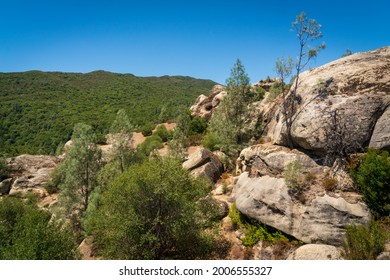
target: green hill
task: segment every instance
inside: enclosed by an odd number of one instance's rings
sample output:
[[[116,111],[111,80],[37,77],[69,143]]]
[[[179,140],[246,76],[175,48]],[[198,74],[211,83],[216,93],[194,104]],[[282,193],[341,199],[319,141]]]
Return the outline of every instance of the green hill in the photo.
[[[106,134],[119,109],[125,109],[132,123],[137,126],[150,122],[172,119],[191,104],[199,94],[207,94],[215,83],[211,81],[179,76],[147,77],[139,77],[129,74],[119,74],[102,71],[97,71],[85,74],[72,73],[30,71],[22,73],[0,73],[0,153],[9,156],[23,153],[36,154],[53,154],[60,143],[66,142],[70,138],[74,124],[78,122],[84,122],[93,126],[101,137]]]

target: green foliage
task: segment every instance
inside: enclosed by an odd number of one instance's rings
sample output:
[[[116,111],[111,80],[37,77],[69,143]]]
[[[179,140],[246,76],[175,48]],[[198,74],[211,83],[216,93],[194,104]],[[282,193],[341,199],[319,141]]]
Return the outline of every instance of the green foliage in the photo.
[[[289,239],[279,231],[276,230],[270,227],[265,225],[254,219],[252,219],[239,212],[234,203],[229,212],[229,216],[231,220],[234,227],[242,229],[244,232],[244,237],[241,239],[244,246],[252,246],[261,240],[270,241],[268,242],[276,243],[281,241],[284,242],[289,241]]]
[[[54,154],[59,144],[67,142],[71,136],[74,124],[82,122],[89,124],[93,127],[99,140],[103,141],[118,111],[124,108],[132,124],[139,127],[146,123],[155,122],[162,112],[161,107],[162,102],[169,115],[164,118],[178,115],[184,108],[189,106],[199,94],[207,94],[211,88],[216,84],[212,81],[195,79],[188,77],[152,77],[144,78],[136,77],[130,74],[120,74],[98,71],[87,74],[31,71],[23,73],[0,73],[0,153],[8,157],[25,153],[32,154]]]
[[[5,159],[1,157],[0,158],[0,181],[4,180],[4,179],[8,178],[9,172],[8,164],[7,163]]]
[[[375,260],[376,258],[384,249],[388,236],[387,232],[381,228],[378,222],[372,221],[369,226],[361,225],[350,225],[346,227],[346,235],[343,241],[344,252],[344,258],[352,260]]]
[[[217,134],[213,132],[210,132],[206,134],[202,142],[203,146],[211,151],[214,151],[219,150],[222,144],[222,142],[219,138]]]
[[[351,170],[351,174],[356,183],[363,194],[368,207],[375,216],[386,216],[390,215],[390,159],[388,151],[378,151],[370,148],[363,158],[362,162],[356,171]]]
[[[198,116],[192,118],[188,125],[187,130],[187,135],[191,135],[202,134],[206,131],[207,126],[207,122],[202,118]]]
[[[276,82],[271,86],[270,91],[270,93],[267,98],[267,102],[273,102],[277,96],[279,96],[283,92],[281,83]]]
[[[256,88],[256,91],[251,93],[252,94],[251,101],[251,102],[255,102],[263,100],[264,96],[266,92],[267,91],[263,88],[259,86],[259,87]]]
[[[151,123],[147,123],[141,127],[141,133],[146,137],[152,135],[154,127],[155,126]]]
[[[59,198],[65,215],[73,221],[75,226],[79,227],[82,214],[88,207],[90,196],[96,185],[97,174],[101,166],[101,151],[94,142],[95,138],[95,134],[90,126],[83,124],[76,124],[74,130],[72,137],[72,145],[68,152],[67,152],[65,160],[60,164],[61,173],[59,186],[60,190]]]
[[[28,204],[19,199],[7,197],[0,200],[0,259],[5,260],[61,260],[76,259],[78,256],[77,249],[77,245],[71,233],[64,226],[50,222],[50,213],[41,211],[32,203]]]
[[[131,124],[125,110],[124,109],[120,109],[117,113],[116,117],[112,124],[110,128],[110,133],[118,133],[129,134],[133,132],[134,131],[134,127]]]
[[[296,160],[288,164],[286,169],[283,173],[287,186],[288,186],[293,189],[298,191],[302,190],[305,186],[305,180],[304,169],[300,161]]]
[[[161,141],[165,142],[169,141],[172,137],[173,136],[171,132],[166,129],[165,125],[159,125],[154,133],[154,134],[158,136],[163,140]]]
[[[187,259],[204,258],[209,252],[210,240],[205,238],[202,226],[196,218],[195,214],[200,210],[196,201],[207,193],[208,186],[202,181],[193,179],[188,172],[182,169],[180,162],[169,158],[157,158],[133,166],[114,180],[108,190],[102,194],[101,206],[95,216],[93,230],[97,250],[99,254],[108,259]]]
[[[163,141],[158,135],[154,134],[153,135],[145,139],[145,141],[137,147],[137,152],[141,154],[139,155],[146,158],[150,155],[152,151],[160,149],[164,147],[163,142]]]
[[[244,135],[243,131],[245,126],[245,121],[250,115],[250,111],[248,111],[248,104],[251,99],[249,79],[241,62],[238,59],[231,71],[231,75],[227,80],[227,94],[220,104],[218,108],[214,113],[209,125],[208,134],[211,133],[215,135],[208,138],[214,140],[218,139],[220,144],[220,149],[230,157],[235,157],[243,144],[247,143],[253,135]]]

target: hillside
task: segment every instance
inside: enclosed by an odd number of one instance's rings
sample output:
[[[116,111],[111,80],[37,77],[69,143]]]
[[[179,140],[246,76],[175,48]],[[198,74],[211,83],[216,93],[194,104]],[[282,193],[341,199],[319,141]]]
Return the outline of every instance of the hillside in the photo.
[[[22,73],[0,73],[0,153],[9,156],[25,153],[32,154],[53,154],[59,145],[70,138],[74,124],[80,122],[84,122],[93,126],[102,140],[119,109],[125,109],[132,123],[136,126],[140,126],[148,122],[165,121],[174,118],[192,103],[199,94],[207,94],[215,83],[211,81],[179,76],[147,77],[139,77],[129,74],[119,74],[102,71],[97,71],[85,74],[72,73],[30,71]]]

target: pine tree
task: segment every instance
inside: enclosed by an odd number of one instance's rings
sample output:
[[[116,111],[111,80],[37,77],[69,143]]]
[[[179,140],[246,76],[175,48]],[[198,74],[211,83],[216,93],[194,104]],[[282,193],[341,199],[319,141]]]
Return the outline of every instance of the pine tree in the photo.
[[[66,157],[60,167],[63,173],[62,176],[62,180],[60,183],[60,201],[61,205],[65,211],[66,216],[70,218],[76,227],[80,227],[80,222],[82,215],[87,208],[89,203],[90,196],[96,185],[96,176],[101,166],[102,160],[102,154],[100,149],[95,142],[95,135],[91,126],[80,123],[75,125],[72,137],[72,145],[66,155]]]

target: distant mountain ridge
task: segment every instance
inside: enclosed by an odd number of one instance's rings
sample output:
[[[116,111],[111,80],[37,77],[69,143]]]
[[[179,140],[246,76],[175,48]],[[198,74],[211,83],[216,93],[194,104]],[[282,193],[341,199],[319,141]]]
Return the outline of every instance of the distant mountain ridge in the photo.
[[[0,73],[0,154],[15,155],[24,153],[35,154],[39,153],[50,154],[54,153],[58,145],[65,142],[70,137],[74,124],[78,122],[84,122],[93,126],[101,137],[107,133],[118,109],[125,109],[132,123],[136,126],[140,126],[146,123],[172,119],[191,104],[199,94],[207,94],[216,83],[210,80],[200,79],[184,76],[138,77],[131,74],[120,74],[100,70],[87,73],[45,72],[35,70],[26,72]]]

